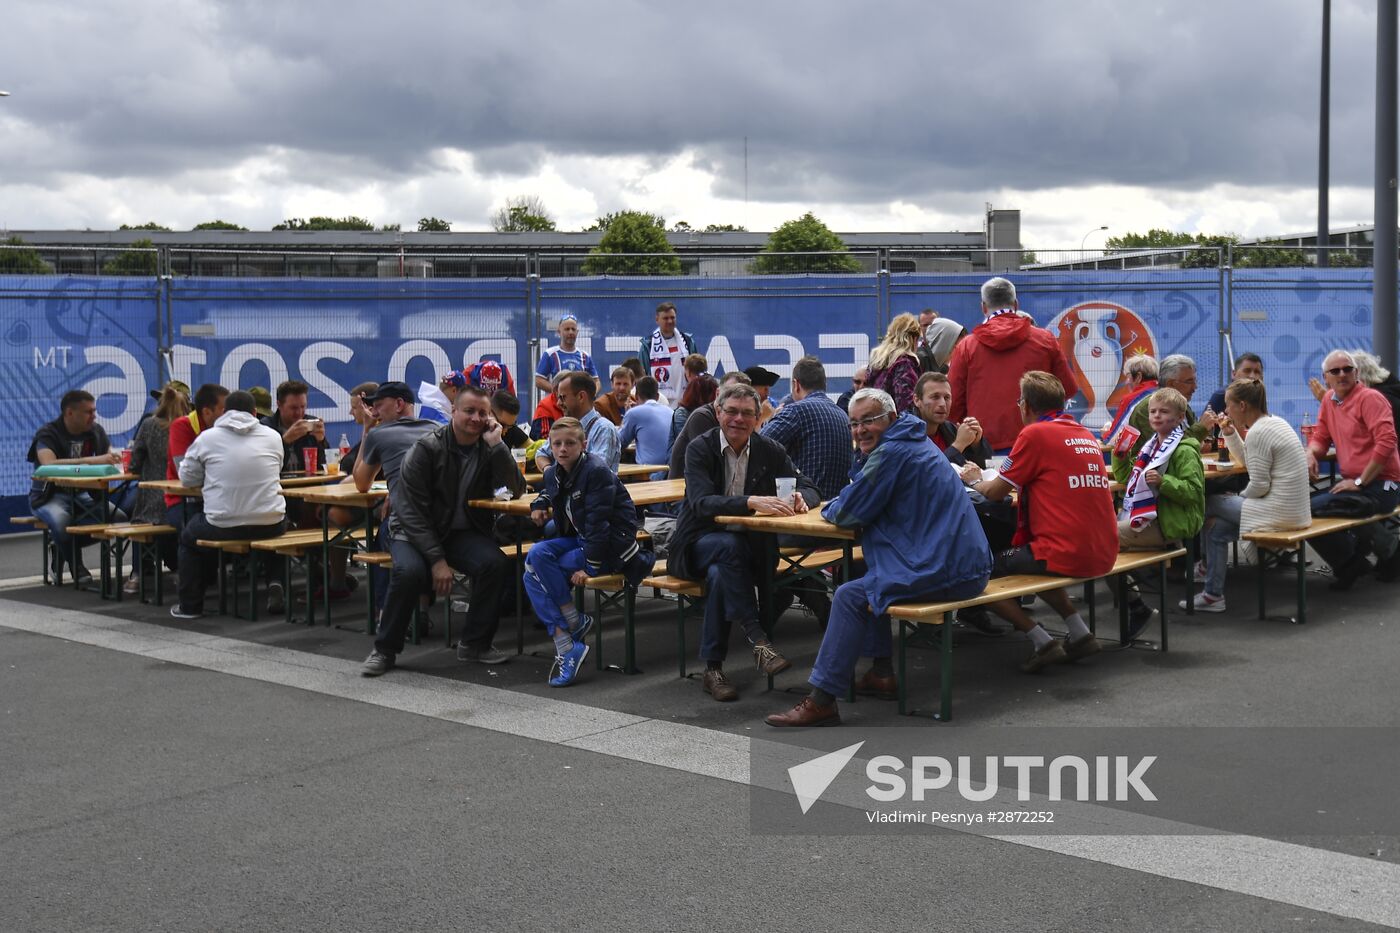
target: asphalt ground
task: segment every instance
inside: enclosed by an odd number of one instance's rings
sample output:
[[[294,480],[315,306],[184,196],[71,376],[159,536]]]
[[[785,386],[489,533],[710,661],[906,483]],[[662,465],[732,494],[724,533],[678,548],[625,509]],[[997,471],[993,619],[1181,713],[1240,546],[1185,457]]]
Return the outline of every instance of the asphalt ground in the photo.
[[[736,640],[729,664],[742,699],[718,705],[676,673],[673,603],[642,599],[638,627],[640,676],[587,669],[574,688],[547,688],[548,659],[525,656],[497,669],[458,663],[437,631],[401,657],[402,668],[374,682],[357,676],[369,645],[359,598],[336,604],[337,628],[215,617],[179,624],[161,608],[49,587],[13,584],[0,594],[0,715],[4,724],[0,832],[11,881],[0,894],[2,930],[375,929],[468,926],[484,929],[806,929],[880,925],[897,929],[1240,930],[1371,928],[1360,917],[1400,925],[1391,896],[1400,838],[1372,834],[1285,840],[1300,867],[1281,880],[1270,877],[1278,853],[1211,864],[1209,843],[1190,857],[1136,858],[1108,841],[1033,844],[935,829],[917,834],[776,836],[752,831],[752,795],[733,749],[773,736],[761,716],[792,705],[820,638],[813,619],[797,609],[783,616],[775,641],[796,663],[769,695]],[[1255,569],[1232,573],[1227,615],[1172,617],[1171,651],[1121,650],[1029,678],[1015,670],[1029,645],[1018,636],[957,635],[954,723],[915,722],[932,732],[974,725],[1395,726],[1396,589],[1368,580],[1339,597],[1314,578],[1310,624],[1253,619]],[[909,722],[884,701],[866,700],[843,706],[842,739]],[[910,671],[917,704],[936,703],[936,655],[917,651]],[[21,540],[0,544],[0,565],[31,576],[38,561]],[[1292,576],[1271,578],[1271,609],[1290,611]],[[621,661],[620,626],[607,636],[608,661]],[[505,619],[498,645],[514,645],[513,619]],[[527,650],[547,648],[542,631],[531,628]],[[1338,878],[1366,879],[1355,891],[1336,887]],[[1108,594],[1100,592],[1101,625],[1110,618]],[[644,741],[604,740],[644,729]]]

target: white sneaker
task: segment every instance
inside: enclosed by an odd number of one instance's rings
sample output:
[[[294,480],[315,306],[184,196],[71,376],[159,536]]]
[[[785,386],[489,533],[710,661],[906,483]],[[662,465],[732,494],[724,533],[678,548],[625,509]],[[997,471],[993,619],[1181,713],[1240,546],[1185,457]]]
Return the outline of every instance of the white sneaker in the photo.
[[[1193,582],[1197,584],[1202,584],[1206,582],[1207,569],[1204,561],[1198,561],[1195,565],[1193,575]]]
[[[1202,612],[1221,613],[1226,611],[1226,600],[1224,596],[1217,597],[1211,596],[1203,591],[1196,594],[1193,600],[1193,607],[1196,612]],[[1185,600],[1181,600],[1178,607],[1184,610],[1188,607]]]

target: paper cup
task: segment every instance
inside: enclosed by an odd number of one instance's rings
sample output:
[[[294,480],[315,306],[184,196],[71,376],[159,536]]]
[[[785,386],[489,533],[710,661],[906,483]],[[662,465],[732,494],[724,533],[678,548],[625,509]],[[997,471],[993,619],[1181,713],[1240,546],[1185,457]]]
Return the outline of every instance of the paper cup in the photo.
[[[778,477],[776,480],[776,494],[778,498],[786,501],[791,499],[796,490],[796,477]]]
[[[512,454],[522,474],[526,472],[527,468],[527,450],[524,448],[512,448]]]
[[[130,472],[132,455],[132,451],[130,448],[126,448],[121,451],[121,469],[124,474]]]
[[[319,449],[316,447],[307,447],[302,451],[304,464],[307,475],[315,475],[318,471],[318,465]]]

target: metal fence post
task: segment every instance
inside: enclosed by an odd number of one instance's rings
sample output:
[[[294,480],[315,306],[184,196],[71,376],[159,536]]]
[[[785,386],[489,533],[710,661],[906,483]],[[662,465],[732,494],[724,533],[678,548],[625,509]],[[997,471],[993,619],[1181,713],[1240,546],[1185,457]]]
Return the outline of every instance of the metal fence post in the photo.
[[[890,288],[889,255],[888,249],[877,249],[876,264],[876,316],[874,336],[877,342],[882,336],[892,316]]]
[[[1220,272],[1219,278],[1221,293],[1220,303],[1221,331],[1221,341],[1220,380],[1221,384],[1228,384],[1234,368],[1234,354],[1232,342],[1232,335],[1234,315],[1233,302],[1233,250],[1231,244],[1226,244],[1222,255],[1221,247],[1217,247],[1217,266]]]
[[[525,315],[527,352],[523,369],[517,376],[517,391],[522,384],[529,386],[529,392],[525,397],[529,403],[528,411],[524,413],[527,425],[539,400],[539,389],[535,386],[533,361],[538,358],[543,330],[542,311],[542,282],[539,255],[536,251],[527,254],[526,267]]]

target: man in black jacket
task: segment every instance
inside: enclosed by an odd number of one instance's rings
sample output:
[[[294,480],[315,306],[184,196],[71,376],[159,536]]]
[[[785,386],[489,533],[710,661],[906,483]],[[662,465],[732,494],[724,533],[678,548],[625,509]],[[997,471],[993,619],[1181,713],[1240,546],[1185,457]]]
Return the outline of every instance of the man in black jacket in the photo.
[[[789,515],[819,504],[821,497],[815,485],[796,468],[781,445],[756,433],[761,401],[751,385],[731,384],[722,389],[717,400],[719,427],[698,437],[686,450],[685,472],[686,490],[671,545],[668,570],[677,577],[706,581],[706,596],[699,657],[706,662],[703,689],[718,701],[733,701],[738,693],[722,671],[732,623],[739,622],[752,646],[758,670],[774,675],[791,665],[773,646],[759,623],[754,587],[757,570],[746,532],[727,529],[714,521],[715,516],[749,514]],[[776,478],[794,477],[797,491],[789,501],[777,497]]]
[[[420,438],[405,456],[390,492],[389,550],[393,558],[393,568],[373,651],[361,669],[369,677],[389,671],[404,646],[405,634],[420,594],[430,586],[439,597],[450,594],[456,571],[471,576],[472,597],[457,657],[489,665],[506,662],[510,656],[491,645],[498,623],[500,594],[508,565],[492,536],[493,512],[467,507],[469,499],[488,499],[504,488],[514,498],[525,491],[524,479],[508,447],[502,442],[501,425],[492,418],[489,393],[471,385],[458,392],[449,423]]]

